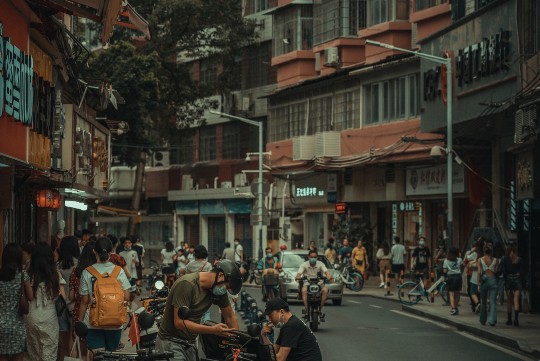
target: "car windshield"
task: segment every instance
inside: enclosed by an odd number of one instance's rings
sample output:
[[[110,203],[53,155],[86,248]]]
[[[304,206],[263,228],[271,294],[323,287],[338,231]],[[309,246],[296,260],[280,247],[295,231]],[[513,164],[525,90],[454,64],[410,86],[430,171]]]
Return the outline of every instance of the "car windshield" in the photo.
[[[308,254],[301,254],[283,253],[282,266],[284,268],[289,268],[298,269],[302,263],[308,260]],[[324,263],[325,266],[330,269],[331,266],[328,260],[325,256],[319,255],[318,260]]]

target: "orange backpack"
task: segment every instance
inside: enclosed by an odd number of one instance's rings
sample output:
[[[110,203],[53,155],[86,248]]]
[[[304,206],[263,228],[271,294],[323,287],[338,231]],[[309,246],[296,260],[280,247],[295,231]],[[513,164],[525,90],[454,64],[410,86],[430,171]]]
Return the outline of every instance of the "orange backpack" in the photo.
[[[121,283],[117,278],[121,270],[120,266],[115,266],[111,274],[100,274],[93,266],[89,266],[87,269],[90,274],[96,278],[94,285],[94,301],[90,307],[90,325],[94,327],[119,327],[127,321],[127,307],[124,298],[124,291]]]

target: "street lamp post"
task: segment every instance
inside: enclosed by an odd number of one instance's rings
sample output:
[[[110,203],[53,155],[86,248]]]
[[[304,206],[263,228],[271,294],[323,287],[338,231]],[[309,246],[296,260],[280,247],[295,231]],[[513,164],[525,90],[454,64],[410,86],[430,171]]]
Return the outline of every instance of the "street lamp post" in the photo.
[[[263,172],[263,123],[245,118],[216,111],[210,110],[209,112],[220,116],[238,120],[245,123],[258,127],[258,132],[259,136],[258,143],[258,155],[259,159],[258,166],[258,185],[257,189],[258,203],[257,210],[258,222],[258,226],[259,248],[258,252],[259,260],[263,255],[262,245],[263,225],[263,178],[262,180]]]
[[[452,247],[453,233],[453,161],[453,138],[452,107],[453,103],[452,94],[452,61],[450,57],[445,58],[423,53],[419,51],[414,51],[397,47],[392,45],[370,40],[366,40],[366,44],[380,47],[388,49],[401,51],[407,53],[413,54],[421,58],[442,64],[446,66],[447,86],[447,145],[446,149],[447,155],[447,208],[448,248]]]

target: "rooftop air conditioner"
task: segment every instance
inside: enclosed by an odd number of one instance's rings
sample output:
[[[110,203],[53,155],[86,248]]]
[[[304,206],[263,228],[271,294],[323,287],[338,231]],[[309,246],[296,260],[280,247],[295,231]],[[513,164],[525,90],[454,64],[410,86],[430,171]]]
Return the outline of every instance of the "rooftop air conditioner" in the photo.
[[[245,173],[237,173],[239,174],[235,174],[234,182],[234,186],[236,187],[240,187],[245,186],[249,183],[247,183],[247,178]]]
[[[339,63],[339,59],[338,48],[336,47],[329,47],[325,49],[324,50],[324,65],[327,66],[334,66],[338,64]]]
[[[183,175],[182,178],[182,190],[192,190],[193,188],[193,180],[191,177],[191,175]]]
[[[232,182],[230,181],[225,181],[221,182],[221,188],[232,188]]]
[[[152,166],[156,167],[160,167],[169,166],[170,164],[170,156],[168,151],[156,151],[152,153]]]
[[[315,154],[315,136],[311,135],[309,136],[305,136],[293,137],[293,160],[310,160],[314,158]]]

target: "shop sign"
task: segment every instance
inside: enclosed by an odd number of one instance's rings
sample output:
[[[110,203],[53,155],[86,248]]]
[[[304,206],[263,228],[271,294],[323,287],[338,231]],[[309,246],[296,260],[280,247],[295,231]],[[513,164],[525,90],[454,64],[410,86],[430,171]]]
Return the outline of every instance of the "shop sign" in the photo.
[[[345,214],[347,210],[346,203],[340,202],[342,203],[336,203],[335,206],[335,213],[338,214]]]
[[[23,124],[28,125],[32,125],[33,96],[34,98],[33,85],[34,74],[33,65],[33,58],[22,51],[10,42],[10,38],[3,38],[3,24],[0,22],[0,117],[5,113]]]
[[[406,171],[406,196],[421,195],[430,195],[447,194],[447,166],[444,164],[439,166],[429,167],[408,167]],[[453,183],[453,193],[463,193],[465,190],[465,179],[463,166],[455,164],[453,167],[453,175],[452,179]]]
[[[399,210],[403,212],[413,212],[418,210],[419,208],[418,204],[415,202],[407,201],[409,202],[400,202],[399,205]]]
[[[75,150],[76,156],[78,160],[78,165],[82,170],[83,174],[89,174],[90,168],[90,161],[92,154],[92,142],[91,133],[78,127],[77,126],[75,134]]]
[[[295,190],[295,197],[300,197],[298,198],[307,197],[321,197],[325,196],[325,191],[316,187],[297,187]]]
[[[104,139],[95,137],[93,143],[93,151],[92,155],[94,167],[98,167],[100,172],[106,172],[108,168],[108,152],[105,141]]]

